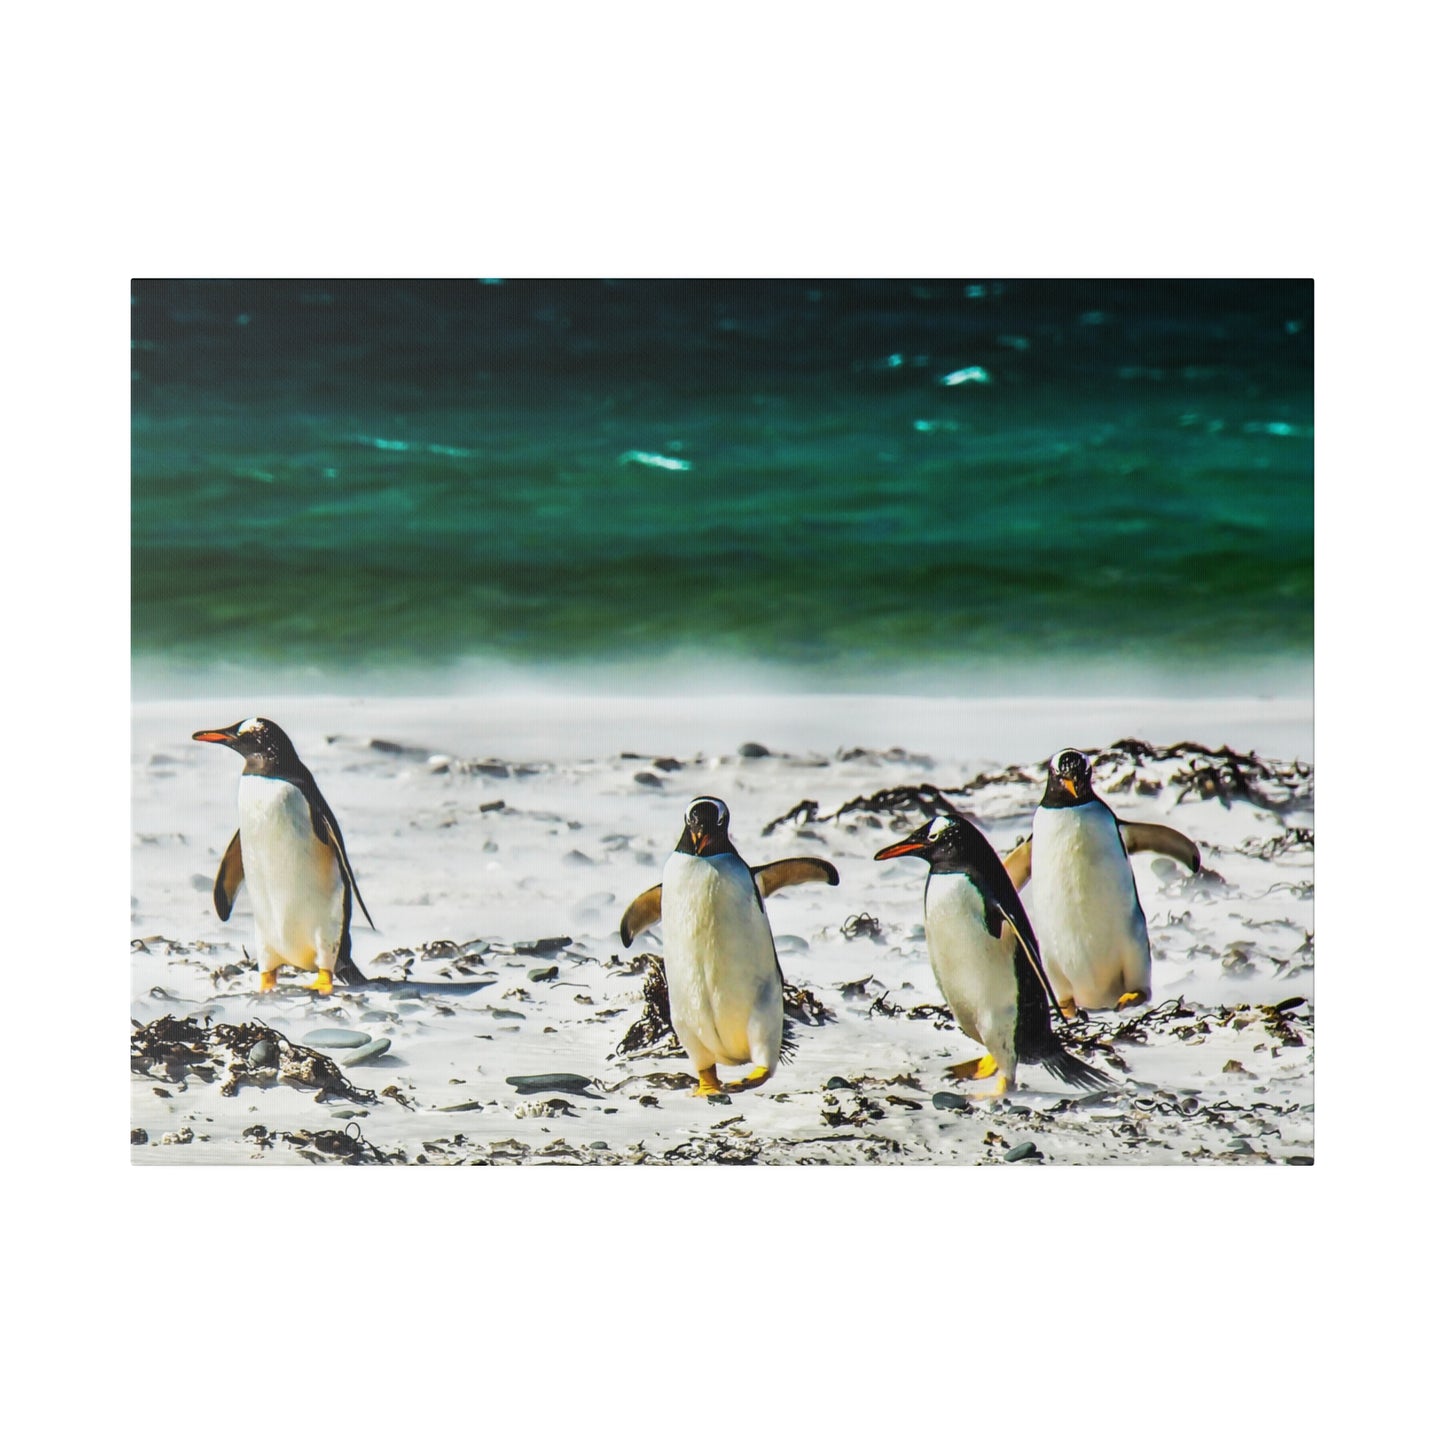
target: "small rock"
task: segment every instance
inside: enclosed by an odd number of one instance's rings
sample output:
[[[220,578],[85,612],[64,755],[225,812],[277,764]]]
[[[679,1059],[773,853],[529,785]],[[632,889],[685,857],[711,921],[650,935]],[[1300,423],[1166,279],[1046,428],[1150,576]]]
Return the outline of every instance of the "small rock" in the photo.
[[[529,1094],[554,1090],[589,1097],[597,1097],[592,1091],[595,1083],[592,1079],[572,1073],[549,1073],[529,1076],[508,1076],[505,1081],[520,1093]]]
[[[783,934],[775,936],[775,944],[781,952],[794,954],[805,953],[811,949],[807,940],[799,936]]]
[[[676,759],[669,757],[660,757],[653,760],[652,766],[656,769],[663,772],[673,772],[681,770],[685,765]]]
[[[599,1140],[592,1142],[589,1146],[590,1149],[601,1152],[606,1151],[610,1151],[610,1146],[606,1140]]]
[[[539,983],[552,981],[558,978],[559,972],[558,966],[553,966],[535,968],[527,971],[527,977],[529,981]]]
[[[1033,1157],[1039,1154],[1037,1147],[1032,1141],[1025,1141],[1014,1146],[1005,1153],[1004,1158],[1006,1162],[1014,1162]]]
[[[148,1132],[143,1128],[137,1127],[130,1130],[130,1142],[132,1146],[143,1145],[148,1143]]]
[[[753,759],[771,756],[769,749],[760,743],[752,742],[745,742],[738,748],[738,753],[741,758]]]
[[[247,1061],[249,1066],[255,1068],[265,1068],[274,1067],[278,1061],[279,1051],[276,1041],[271,1038],[263,1038],[255,1043],[248,1052]]]
[[[824,1087],[829,1090],[843,1089],[851,1087],[849,1081],[841,1076],[835,1075],[829,1078]]]
[[[308,1047],[319,1049],[357,1049],[371,1042],[372,1035],[357,1031],[329,1028],[322,1028],[310,1032],[302,1037],[301,1042]]]
[[[973,1111],[973,1102],[965,1096],[945,1091],[934,1093],[931,1101],[934,1107],[941,1111],[953,1111],[968,1113]]]
[[[644,771],[634,774],[633,781],[640,786],[650,788],[661,788],[663,784],[661,779],[654,773]]]
[[[340,1062],[343,1067],[353,1067],[377,1058],[388,1052],[391,1046],[391,1040],[387,1038],[379,1038],[368,1042],[362,1047],[342,1058]]]

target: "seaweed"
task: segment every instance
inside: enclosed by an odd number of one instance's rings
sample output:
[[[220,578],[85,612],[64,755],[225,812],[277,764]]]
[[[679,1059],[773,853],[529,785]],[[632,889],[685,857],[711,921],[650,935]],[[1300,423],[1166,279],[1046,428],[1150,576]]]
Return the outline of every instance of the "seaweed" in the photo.
[[[353,1085],[329,1057],[303,1045],[295,1044],[276,1030],[255,1020],[241,1025],[216,1024],[167,1015],[134,1029],[131,1041],[131,1068],[136,1073],[177,1083],[191,1075],[211,1083],[221,1072],[227,1076],[220,1093],[229,1098],[247,1083],[265,1087],[278,1082],[315,1090],[318,1103],[335,1096],[358,1102],[377,1102],[376,1093]]]

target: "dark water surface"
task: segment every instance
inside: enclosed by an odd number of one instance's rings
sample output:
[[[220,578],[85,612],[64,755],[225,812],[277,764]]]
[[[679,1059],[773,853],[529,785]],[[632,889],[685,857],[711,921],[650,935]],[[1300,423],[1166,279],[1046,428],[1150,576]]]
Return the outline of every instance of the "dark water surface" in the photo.
[[[962,669],[1043,679],[1064,662],[1165,675],[1307,668],[1313,639],[1313,287],[1297,282],[463,282],[140,281],[133,284],[133,646],[137,663],[176,677],[224,660],[260,669],[317,668],[338,675],[495,662],[521,667],[646,666],[672,656],[770,666],[814,686],[874,687],[880,679]]]

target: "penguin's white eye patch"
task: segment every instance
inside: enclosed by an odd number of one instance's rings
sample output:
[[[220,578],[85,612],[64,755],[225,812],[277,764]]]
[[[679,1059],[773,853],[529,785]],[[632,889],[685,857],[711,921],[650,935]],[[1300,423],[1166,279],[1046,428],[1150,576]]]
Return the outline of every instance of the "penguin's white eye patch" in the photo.
[[[246,720],[241,724],[238,730],[240,733],[247,734],[260,732],[261,728],[259,720],[253,717]]]
[[[936,839],[944,833],[951,825],[950,820],[942,816],[937,816],[930,823],[927,835],[928,839]]]

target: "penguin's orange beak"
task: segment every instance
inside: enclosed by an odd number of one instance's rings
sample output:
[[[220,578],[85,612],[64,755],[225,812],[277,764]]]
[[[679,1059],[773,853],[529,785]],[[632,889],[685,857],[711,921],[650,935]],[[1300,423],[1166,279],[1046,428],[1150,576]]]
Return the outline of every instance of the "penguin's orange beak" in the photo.
[[[219,729],[204,730],[193,733],[193,740],[212,743],[229,744],[235,741],[236,735],[233,730]]]
[[[876,861],[883,861],[897,857],[924,852],[928,849],[930,841],[928,835],[928,830],[931,825],[931,820],[907,837],[878,851],[874,856]]]
[[[1062,786],[1067,790],[1071,797],[1077,799],[1078,795],[1078,791],[1076,783],[1070,778],[1060,776],[1059,780]]]

